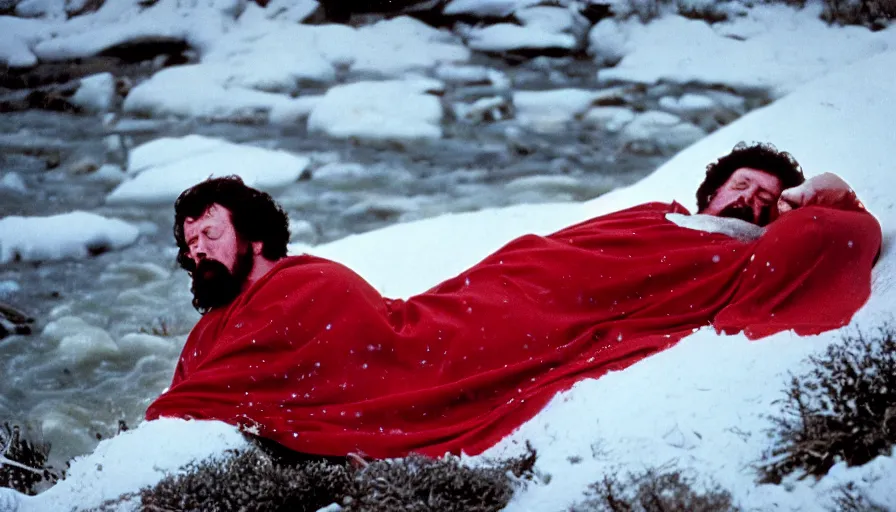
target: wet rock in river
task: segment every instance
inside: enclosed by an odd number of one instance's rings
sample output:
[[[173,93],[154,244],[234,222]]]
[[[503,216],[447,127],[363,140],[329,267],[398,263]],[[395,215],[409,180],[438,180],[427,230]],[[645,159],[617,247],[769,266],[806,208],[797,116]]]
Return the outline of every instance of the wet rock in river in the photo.
[[[0,188],[14,192],[23,193],[27,192],[27,188],[23,179],[17,172],[9,172],[4,174],[0,180]]]
[[[629,107],[607,106],[605,107],[596,107],[591,109],[583,116],[583,120],[586,124],[597,126],[609,132],[617,132],[623,129],[629,123],[635,119],[636,115]]]
[[[566,123],[584,114],[599,96],[599,92],[592,90],[567,88],[547,91],[519,91],[514,93],[513,100],[516,110],[516,118],[518,122],[540,131],[549,131],[562,130]]]
[[[20,334],[24,335],[31,334],[32,330],[32,326],[35,321],[31,316],[19,309],[7,303],[0,302],[0,339],[11,334]],[[7,293],[11,294],[19,291],[19,284],[13,281],[4,281],[0,283],[0,297],[2,297]]]
[[[513,117],[515,112],[513,104],[511,100],[504,96],[493,96],[478,99],[471,104],[461,103],[457,103],[453,105],[453,110],[455,118],[464,120],[476,124],[480,123],[497,121]]]
[[[609,18],[599,22],[590,29],[588,36],[588,52],[600,66],[614,66],[620,62],[627,52],[628,35],[626,22],[622,22]]]
[[[653,155],[676,151],[685,147],[705,136],[706,132],[699,127],[669,113],[658,111],[650,111],[639,114],[622,129],[621,141],[626,150],[636,154]]]

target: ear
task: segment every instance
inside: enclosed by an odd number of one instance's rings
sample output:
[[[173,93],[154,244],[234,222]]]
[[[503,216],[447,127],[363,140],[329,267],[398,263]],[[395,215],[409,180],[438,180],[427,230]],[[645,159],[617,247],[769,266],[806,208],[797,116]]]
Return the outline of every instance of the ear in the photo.
[[[251,242],[252,250],[254,255],[257,256],[262,255],[263,243],[264,242],[258,241],[254,242]]]

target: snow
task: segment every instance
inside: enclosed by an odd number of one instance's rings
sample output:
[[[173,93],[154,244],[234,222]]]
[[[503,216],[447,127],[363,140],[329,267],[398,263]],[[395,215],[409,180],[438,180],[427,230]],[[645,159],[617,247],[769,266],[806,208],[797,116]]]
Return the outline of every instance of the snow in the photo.
[[[518,91],[513,94],[513,102],[516,109],[516,117],[519,122],[527,125],[544,126],[556,125],[571,121],[576,117],[588,111],[594,101],[602,94],[598,91],[579,89],[567,88],[547,91]]]
[[[443,112],[441,101],[428,92],[440,91],[443,86],[440,81],[428,79],[370,82],[362,81],[330,88],[308,117],[308,130],[319,131],[336,138],[356,138],[370,140],[416,139],[441,138],[441,123]]]
[[[443,13],[447,15],[470,15],[478,17],[504,17],[512,14],[515,10],[540,3],[540,0],[452,0],[444,8]]]
[[[654,153],[683,148],[704,136],[705,132],[700,128],[670,113],[659,111],[647,111],[636,115],[632,121],[627,123],[621,130],[621,141],[631,150],[644,153]]]
[[[27,261],[38,261],[88,257],[92,251],[115,250],[133,244],[139,234],[137,228],[119,219],[109,218],[82,211],[68,213],[44,217],[31,217],[11,216],[0,218],[0,264],[16,260]]]
[[[319,99],[315,96],[292,98],[288,96],[236,86],[220,85],[225,80],[217,71],[228,73],[226,66],[218,67],[203,65],[185,65],[162,70],[133,89],[124,100],[123,109],[126,113],[158,117],[181,116],[220,121],[276,121],[289,124],[307,115]]]
[[[182,138],[166,138],[154,140],[134,149],[129,162],[128,173],[132,178],[115,188],[106,198],[108,204],[171,204],[183,190],[210,177],[239,175],[247,185],[264,190],[272,190],[295,182],[310,163],[310,158],[286,152],[236,144],[221,140],[192,135]]]
[[[9,172],[4,174],[0,180],[0,188],[10,190],[16,192],[23,193],[27,192],[27,188],[21,176],[15,172]]]
[[[622,129],[636,117],[633,111],[625,107],[607,106],[605,107],[595,107],[591,109],[583,116],[583,121],[600,126],[604,129],[611,132],[617,132]]]
[[[686,93],[680,97],[664,96],[659,101],[659,106],[665,110],[680,115],[687,115],[709,111],[716,107],[716,103],[710,97],[703,95],[690,93]]]
[[[13,68],[27,68],[37,64],[37,57],[31,50],[31,46],[40,40],[42,34],[47,30],[48,24],[40,20],[22,19],[9,16],[0,16],[0,64],[4,63]]]
[[[742,89],[769,89],[777,98],[832,69],[838,68],[866,57],[896,47],[896,27],[875,33],[856,27],[829,26],[818,18],[820,6],[811,3],[805,10],[798,10],[782,5],[772,5],[748,11],[747,15],[734,21],[710,25],[701,20],[693,20],[673,15],[662,17],[646,25],[633,20],[596,25],[591,35],[592,47],[599,60],[621,53],[625,55],[616,67],[599,71],[600,79],[654,83],[661,80],[679,83],[723,84]],[[764,27],[761,32],[747,29],[757,25]],[[747,39],[741,40],[731,38],[732,33]]]
[[[567,8],[560,7],[540,6],[519,9],[514,16],[527,27],[537,27],[547,31],[557,33],[569,31],[573,29],[577,22],[577,18],[573,11]]]
[[[410,17],[399,17],[356,29],[340,25],[298,25],[261,19],[240,24],[211,44],[207,44],[199,64],[164,69],[133,89],[124,102],[124,110],[128,113],[157,116],[172,115],[217,120],[243,121],[248,120],[274,121],[285,124],[295,122],[308,115],[320,98],[316,96],[289,97],[300,85],[308,83],[329,83],[336,79],[336,67],[342,67],[351,72],[391,76],[400,76],[411,70],[432,68],[440,65],[465,62],[471,54],[450,32],[438,30]],[[155,24],[146,24],[152,30]]]
[[[466,62],[472,53],[449,32],[435,29],[416,19],[406,16],[402,16],[357,29],[356,45],[349,47],[353,57],[352,70],[390,76],[395,76],[414,69],[428,69],[441,64]],[[332,41],[336,44],[347,45],[342,41]]]
[[[233,427],[215,422],[188,421],[175,419],[163,419],[158,421],[144,423],[109,440],[101,441],[92,455],[75,460],[67,471],[67,478],[37,498],[25,498],[21,500],[21,509],[25,511],[68,510],[77,505],[87,508],[100,505],[103,501],[157,482],[167,474],[194,460],[200,459],[232,449],[244,448],[247,442]]]
[[[240,22],[254,21],[258,20],[252,18],[259,16],[269,19],[289,22],[294,23],[299,23],[303,21],[316,11],[319,7],[319,3],[315,0],[271,0],[263,10],[257,3],[249,3],[240,17]]]
[[[873,34],[854,27],[830,27],[816,20],[817,12],[765,5],[732,22],[713,26],[668,15],[648,25],[621,21],[624,56],[617,69],[601,71],[601,78],[721,83],[736,87],[770,87],[779,98],[686,148],[644,180],[585,203],[527,205],[440,217],[401,224],[319,246],[290,245],[292,253],[307,251],[344,262],[388,296],[407,298],[463,270],[514,237],[527,233],[547,233],[584,219],[651,200],[677,200],[694,211],[694,192],[708,164],[742,141],[770,141],[795,155],[809,176],[830,170],[844,177],[882,224],[886,241],[896,238],[896,197],[886,184],[892,172],[893,120],[896,112],[894,28]],[[824,510],[838,484],[856,480],[884,507],[896,508],[892,486],[896,455],[882,456],[863,466],[850,469],[839,463],[819,482],[788,480],[785,485],[757,485],[752,467],[769,444],[765,432],[789,373],[801,373],[805,357],[840,339],[840,331],[807,338],[783,333],[755,342],[702,329],[672,348],[624,370],[581,383],[557,397],[540,413],[484,456],[517,455],[529,440],[538,451],[537,471],[552,478],[538,479],[516,494],[507,511],[564,510],[583,498],[587,485],[606,473],[619,474],[660,466],[680,468],[702,481],[709,477],[732,493],[744,510]],[[86,508],[154,483],[191,461],[246,445],[234,428],[218,423],[166,419],[147,423],[100,444],[94,452],[75,461],[66,479],[37,497],[24,497],[0,488],[0,509],[33,511]],[[210,175],[239,173],[253,186],[274,187],[293,181],[309,163],[303,157],[197,137],[157,140],[133,150],[126,181],[110,195],[110,202],[170,202],[183,188]],[[308,124],[338,136],[438,136],[441,110],[438,100],[425,92],[441,85],[423,79],[337,85],[312,108]],[[23,255],[83,256],[92,240],[132,243],[137,229],[114,220],[77,212],[44,219],[0,218],[0,262],[8,261],[13,247]],[[896,295],[896,245],[886,243],[873,275],[873,296],[850,325],[871,328],[889,320]],[[532,108],[541,113],[557,109],[561,118],[579,114],[591,104],[584,93],[568,103],[549,96],[533,97]],[[454,0],[448,8],[514,10],[523,2]],[[386,101],[400,93],[410,96],[428,115],[418,116]],[[325,52],[327,62],[355,63],[353,49],[337,45]],[[336,163],[320,179],[366,174],[362,167]],[[151,338],[128,338],[117,345],[150,351],[164,348]],[[593,109],[585,116],[628,123],[624,111]],[[237,90],[210,91],[224,101]],[[199,70],[181,78],[201,81]],[[687,99],[678,104],[692,109],[697,104]],[[221,11],[225,2],[206,1]],[[356,101],[368,88],[377,92]],[[746,39],[740,42],[723,34],[736,34]],[[198,102],[201,93],[183,93]],[[570,456],[581,456],[579,464],[570,464]],[[574,186],[561,180],[546,185]],[[539,185],[522,180],[515,187]]]
[[[574,36],[563,33],[557,33],[537,25],[529,26],[523,26],[507,23],[500,23],[481,27],[468,28],[464,33],[468,46],[473,49],[488,52],[501,52],[525,49],[548,49],[553,48],[572,49],[576,47],[577,42]]]
[[[82,108],[86,111],[96,113],[100,113],[108,111],[112,107],[115,96],[115,79],[111,73],[106,72],[85,77],[81,79],[81,84],[75,93],[70,99],[70,102]]]

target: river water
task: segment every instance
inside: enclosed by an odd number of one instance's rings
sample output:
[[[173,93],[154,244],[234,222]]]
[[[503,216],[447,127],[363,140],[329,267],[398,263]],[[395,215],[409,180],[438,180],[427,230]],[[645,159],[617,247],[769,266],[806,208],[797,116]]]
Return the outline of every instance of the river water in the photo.
[[[292,151],[312,157],[311,169],[298,182],[274,193],[292,219],[293,241],[318,244],[393,224],[442,214],[524,203],[586,200],[643,177],[671,156],[671,150],[649,153],[630,151],[617,133],[578,119],[565,124],[562,130],[536,131],[509,120],[485,123],[446,120],[444,138],[428,142],[372,144],[335,140],[306,132],[303,126],[201,122],[194,120],[105,118],[36,110],[0,115],[0,168],[0,174],[15,172],[24,182],[24,191],[0,187],[0,215],[42,216],[79,210],[118,217],[138,225],[142,234],[134,246],[82,260],[10,263],[0,267],[0,300],[23,309],[36,318],[33,335],[15,335],[0,339],[0,420],[22,425],[31,437],[52,442],[51,459],[56,465],[93,449],[99,437],[114,435],[120,419],[136,426],[149,402],[168,385],[184,337],[199,317],[191,307],[187,276],[175,267],[171,227],[173,207],[108,206],[103,199],[117,184],[91,172],[104,163],[125,164],[127,148],[158,137],[198,134],[224,138],[234,142]],[[547,90],[559,86],[596,87],[592,63],[563,59],[554,62],[536,59],[513,67],[496,60],[490,63],[508,75],[516,89]],[[635,111],[656,109],[660,97],[701,90],[663,85],[650,88],[631,85],[624,96],[624,105]],[[762,93],[747,96],[742,111],[717,110],[705,113],[709,130],[769,100]],[[348,179],[316,179],[314,169],[332,162],[357,164],[364,174]],[[456,87],[445,92],[445,104],[469,92]]]

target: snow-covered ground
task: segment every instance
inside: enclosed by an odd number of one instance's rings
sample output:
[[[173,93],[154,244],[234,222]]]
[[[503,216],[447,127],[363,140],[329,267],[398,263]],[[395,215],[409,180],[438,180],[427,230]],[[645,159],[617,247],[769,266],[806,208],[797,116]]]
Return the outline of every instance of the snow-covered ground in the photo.
[[[622,57],[615,77],[653,82],[661,79],[769,87],[786,96],[716,132],[682,152],[641,182],[585,203],[532,205],[446,216],[394,226],[315,247],[291,246],[293,252],[307,251],[347,263],[388,296],[406,296],[419,292],[469,266],[513,237],[529,232],[546,233],[586,218],[647,201],[676,199],[693,210],[694,194],[708,162],[729,151],[739,141],[769,141],[795,155],[809,175],[830,171],[843,175],[884,226],[885,246],[874,273],[874,295],[851,324],[869,329],[889,319],[896,299],[896,191],[891,184],[896,108],[896,30],[873,33],[853,27],[830,27],[813,22],[818,12],[769,7],[755,10],[741,22],[713,27],[669,16],[647,26],[599,27],[602,33],[623,34],[610,49]],[[752,465],[769,445],[765,432],[789,372],[799,372],[805,357],[840,339],[837,332],[804,338],[785,333],[751,343],[741,336],[719,336],[708,329],[693,334],[674,348],[598,380],[586,380],[556,397],[542,412],[485,455],[502,456],[519,454],[527,440],[538,450],[537,472],[552,476],[517,493],[508,511],[562,510],[582,498],[588,484],[606,474],[674,464],[700,479],[709,477],[731,491],[743,508],[759,510],[823,510],[838,483],[858,481],[878,503],[896,508],[896,457],[881,457],[858,469],[837,465],[820,481],[789,481],[780,486],[758,485]],[[275,24],[296,37],[310,37],[327,63],[352,63],[394,78],[439,63],[465,61],[466,49],[450,34],[417,27],[415,43],[390,55],[373,51],[359,33],[375,33],[383,41],[391,41],[387,28],[337,29],[353,42],[329,47],[325,36],[294,35],[307,29],[254,14],[251,27],[241,27],[222,1],[208,1],[226,22],[212,28],[195,22],[194,12],[164,29],[180,38],[186,32],[201,50],[200,71],[233,66],[208,96],[222,103],[207,108],[246,109],[240,90],[286,99],[276,85],[314,64],[326,75],[326,66],[297,51],[291,64],[257,69],[258,61],[237,59],[265,34],[264,24]],[[40,511],[87,507],[155,482],[189,462],[243,444],[235,430],[219,423],[166,420],[147,423],[101,443],[93,453],[75,460],[66,479],[37,497],[28,498],[0,489],[0,510]],[[125,202],[168,200],[182,185],[182,174],[198,180],[234,161],[270,158],[272,167],[252,169],[262,189],[292,179],[308,164],[302,158],[251,148],[233,149],[216,140],[190,138],[160,142],[134,154],[118,198]],[[84,55],[101,46],[101,40],[154,26],[147,11],[139,15],[120,7],[128,2],[105,2],[123,16],[116,27],[109,11],[70,21],[0,19],[0,54],[8,63],[23,63],[34,57]],[[0,227],[0,247],[4,252],[11,242],[48,253],[74,255],[98,235],[91,231],[73,245],[72,219],[57,228],[48,220],[30,219],[34,223],[10,236]],[[316,128],[337,135],[351,129],[347,116],[328,108],[328,115],[318,114]],[[438,122],[426,100],[421,100],[421,129],[413,138],[430,137]],[[189,104],[176,96],[147,94],[169,115],[172,105]],[[556,99],[563,112],[580,111],[578,95]],[[544,97],[524,97],[529,112],[544,112]],[[186,81],[184,95],[198,97],[207,83]],[[67,23],[106,27],[85,37]],[[66,246],[40,247],[63,232]],[[219,62],[207,56],[231,47],[232,55]],[[158,12],[174,12],[173,1],[157,2]],[[515,2],[489,2],[495,10],[513,9]],[[129,244],[126,230],[105,237]],[[677,102],[678,107],[698,108],[698,101]],[[395,112],[367,106],[378,117]],[[720,31],[738,35],[742,40],[719,38]],[[414,22],[400,21],[403,34]],[[457,10],[471,3],[455,0]]]

